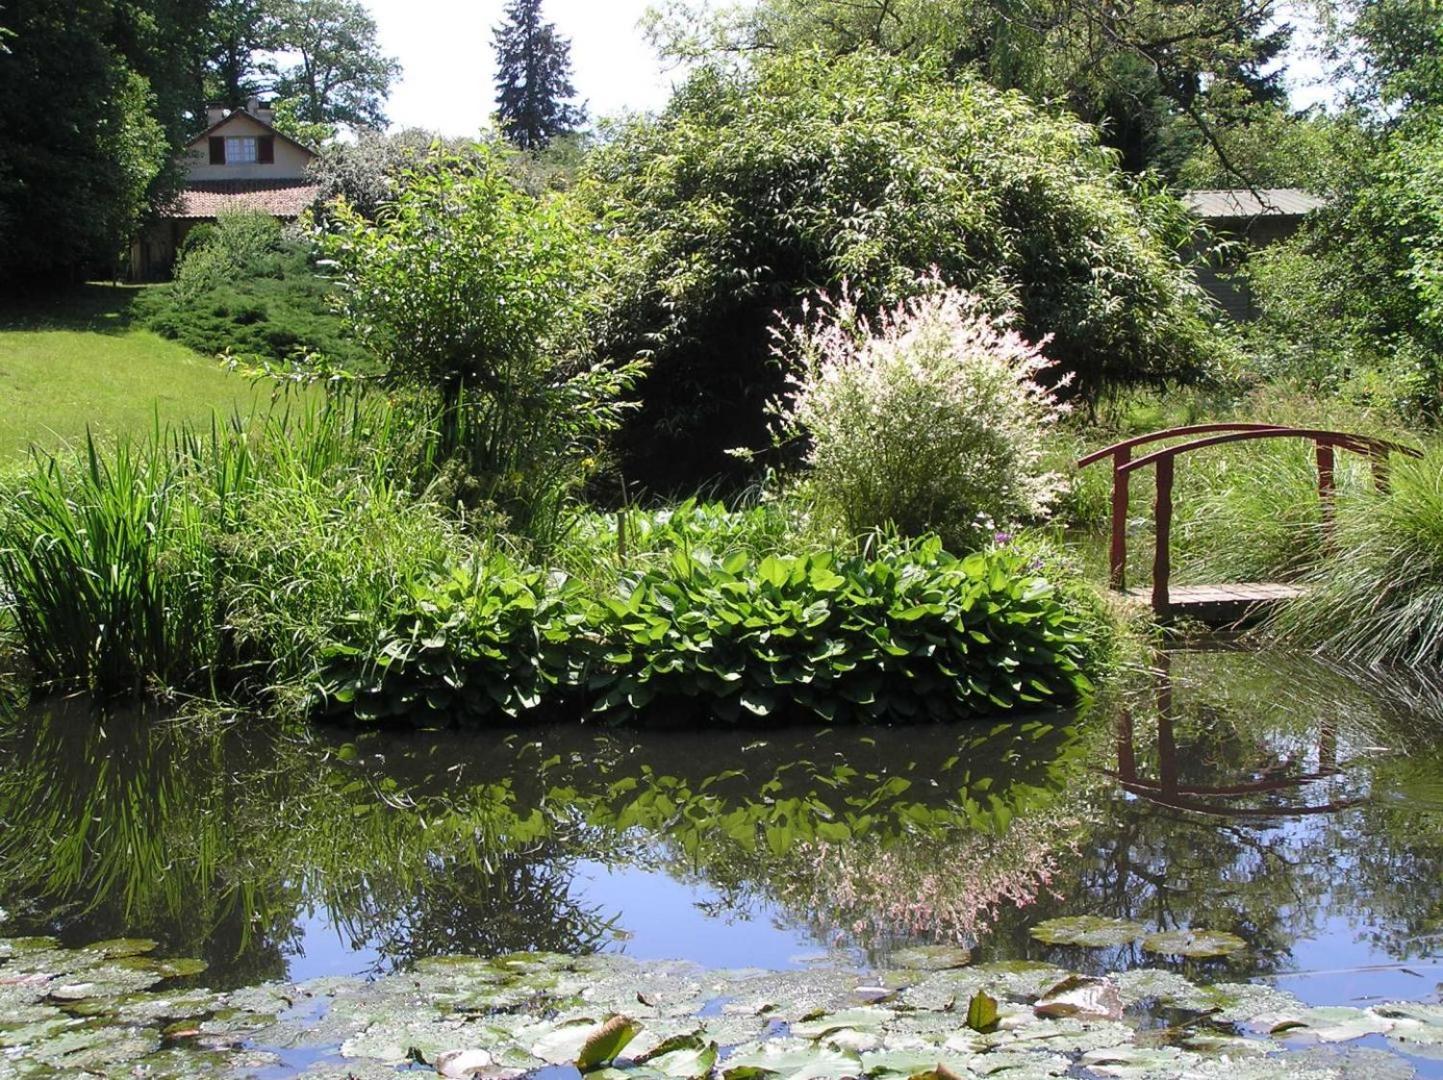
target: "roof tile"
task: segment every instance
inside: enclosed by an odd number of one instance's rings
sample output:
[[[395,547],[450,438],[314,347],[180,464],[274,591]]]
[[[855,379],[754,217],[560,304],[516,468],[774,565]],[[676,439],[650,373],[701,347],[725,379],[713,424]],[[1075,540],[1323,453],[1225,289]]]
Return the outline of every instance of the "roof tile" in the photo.
[[[172,216],[185,219],[205,219],[217,217],[220,213],[238,211],[258,211],[282,218],[296,218],[315,201],[320,186],[307,181],[291,179],[287,180],[252,180],[190,181],[183,190]]]

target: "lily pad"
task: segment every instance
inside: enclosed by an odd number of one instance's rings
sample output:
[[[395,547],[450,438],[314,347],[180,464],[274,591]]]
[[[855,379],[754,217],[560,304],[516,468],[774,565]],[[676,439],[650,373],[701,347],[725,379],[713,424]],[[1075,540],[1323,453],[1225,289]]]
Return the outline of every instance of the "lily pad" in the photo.
[[[1221,931],[1183,929],[1152,934],[1143,939],[1142,947],[1145,951],[1158,954],[1196,958],[1207,958],[1227,955],[1246,948],[1246,942],[1236,935]]]
[[[575,1063],[578,1069],[585,1072],[613,1062],[642,1029],[640,1024],[623,1014],[611,1017],[588,1036],[577,1055]]]
[[[1046,944],[1090,948],[1104,948],[1124,946],[1135,943],[1147,934],[1147,928],[1134,922],[1097,916],[1083,915],[1046,920],[1031,928],[1029,932],[1033,938]]]
[[[756,1080],[773,1077],[783,1080],[840,1080],[861,1075],[861,1061],[859,1055],[792,1041],[780,1041],[741,1049],[724,1063],[723,1075],[726,1080]]]
[[[1034,1012],[1039,1016],[1052,1018],[1061,1017],[1075,1017],[1091,1019],[1120,1020],[1123,1014],[1123,1001],[1117,985],[1109,979],[1080,976],[1071,976],[1048,990],[1034,1005]]]
[[[972,956],[971,951],[961,946],[945,945],[929,945],[904,948],[892,951],[889,958],[891,967],[899,969],[921,971],[936,971],[965,967],[971,962]]]

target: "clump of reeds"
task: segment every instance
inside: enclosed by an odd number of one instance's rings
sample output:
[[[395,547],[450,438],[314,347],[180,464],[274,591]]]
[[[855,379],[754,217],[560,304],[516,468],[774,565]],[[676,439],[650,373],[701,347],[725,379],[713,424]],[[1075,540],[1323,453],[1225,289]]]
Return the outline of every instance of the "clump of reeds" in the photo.
[[[1363,492],[1339,504],[1336,528],[1311,569],[1301,579],[1307,590],[1303,598],[1282,609],[1273,621],[1272,631],[1282,638],[1316,647],[1355,663],[1370,665],[1395,664],[1433,668],[1443,661],[1443,448],[1434,447],[1421,460],[1395,461],[1392,482],[1387,491]]]

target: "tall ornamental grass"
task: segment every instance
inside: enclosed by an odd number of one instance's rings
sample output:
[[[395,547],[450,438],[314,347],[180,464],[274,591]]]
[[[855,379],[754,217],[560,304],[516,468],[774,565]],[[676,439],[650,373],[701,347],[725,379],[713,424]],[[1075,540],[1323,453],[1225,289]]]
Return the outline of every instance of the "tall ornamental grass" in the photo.
[[[1049,365],[1041,350],[983,314],[976,299],[953,289],[909,301],[868,321],[848,298],[825,303],[818,318],[787,328],[778,351],[794,361],[790,395],[781,410],[783,430],[807,441],[806,460],[818,505],[834,510],[853,534],[893,526],[904,536],[939,535],[951,549],[966,551],[988,542],[997,528],[1043,516],[1058,486],[1058,477],[1046,469],[1046,439],[1064,409],[1037,379]]]
[[[378,564],[410,566],[450,539],[426,500],[408,497],[436,468],[435,437],[427,423],[400,423],[396,409],[379,397],[341,394],[282,404],[256,426],[213,422],[209,430],[155,428],[148,436],[102,447],[90,436],[80,450],[34,454],[28,468],[6,481],[0,516],[0,596],[10,629],[40,683],[110,695],[136,695],[148,687],[201,688],[255,669],[294,671],[297,652],[310,647],[326,631],[313,621],[351,609],[366,595],[359,582],[387,579]],[[317,599],[329,589],[334,602]]]
[[[211,535],[234,514],[234,503],[255,475],[249,446],[236,430],[216,425],[206,438],[189,431],[166,435],[157,431],[143,441],[122,440],[112,451],[102,451],[88,434],[83,450],[73,455],[34,454],[31,470],[12,483],[0,521],[0,578],[6,607],[34,671],[40,680],[109,694],[138,693],[147,682],[188,681],[212,666],[221,640],[215,606],[216,563]]]
[[[1340,504],[1336,530],[1329,547],[1301,580],[1308,590],[1303,598],[1282,609],[1273,621],[1272,631],[1282,638],[1322,649],[1355,663],[1370,665],[1396,664],[1431,668],[1443,661],[1443,448],[1434,446],[1420,460],[1396,461],[1392,483],[1388,492],[1365,494]]]

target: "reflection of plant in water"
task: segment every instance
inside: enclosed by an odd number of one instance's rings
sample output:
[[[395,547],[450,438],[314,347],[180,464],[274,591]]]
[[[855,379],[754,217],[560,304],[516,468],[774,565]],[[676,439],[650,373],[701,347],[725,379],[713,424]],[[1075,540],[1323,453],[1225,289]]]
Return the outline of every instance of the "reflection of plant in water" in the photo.
[[[790,911],[803,912],[815,935],[833,945],[853,941],[875,956],[911,936],[970,944],[991,926],[1004,908],[1029,909],[1058,876],[1062,861],[1075,850],[1091,809],[1084,800],[1069,799],[1058,806],[1013,819],[1000,836],[977,832],[957,832],[945,838],[918,836],[890,846],[868,841],[852,844],[804,843],[791,854],[800,871],[788,876],[779,896]]]
[[[444,944],[504,952],[530,948],[582,951],[594,947],[608,920],[567,896],[570,856],[551,841],[552,823],[533,807],[520,812],[506,784],[480,785],[452,799],[414,799],[390,777],[372,778],[321,748],[263,727],[196,724],[121,717],[98,719],[86,709],[57,707],[11,721],[0,735],[6,766],[0,776],[0,900],[24,926],[78,940],[142,934],[162,940],[171,951],[203,955],[221,980],[237,984],[280,976],[299,945],[299,916],[322,906],[352,942],[378,942],[384,961],[402,962]]]

